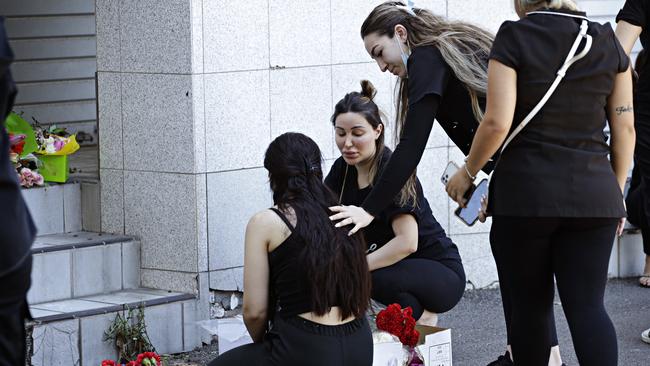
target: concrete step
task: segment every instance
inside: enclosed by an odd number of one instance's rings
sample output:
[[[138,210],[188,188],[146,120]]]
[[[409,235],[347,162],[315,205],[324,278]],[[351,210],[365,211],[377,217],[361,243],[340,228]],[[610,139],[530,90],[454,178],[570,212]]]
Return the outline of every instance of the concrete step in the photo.
[[[197,315],[197,301],[195,295],[142,288],[138,288],[99,295],[78,297],[73,299],[54,301],[29,305],[34,321],[27,326],[31,336],[30,366],[68,366],[72,365],[91,366],[98,366],[103,359],[116,359],[116,351],[113,344],[103,341],[103,335],[118,314],[125,316],[129,309],[144,305],[145,321],[149,338],[158,353],[163,354],[177,353],[191,350],[200,345],[199,329]]]
[[[49,184],[48,186],[31,188],[22,190],[23,196],[38,230],[38,235],[45,235],[59,233],[79,231],[82,230],[81,205],[81,185],[78,183],[68,183],[66,184]]]
[[[37,304],[111,292],[140,287],[140,244],[138,240],[132,237],[118,235],[88,232],[76,232],[70,233],[45,235],[37,238],[32,248],[33,259],[32,280],[32,285],[28,295],[29,304]]]
[[[38,230],[38,235],[44,235],[74,232],[83,230],[94,231],[100,231],[100,209],[99,180],[85,179],[78,181],[74,181],[64,184],[56,184],[50,183],[46,186],[23,189],[22,193]]]
[[[628,224],[621,237],[615,239],[610,259],[608,274],[610,278],[618,278],[633,277],[642,275],[645,263],[645,255],[643,251],[643,246],[642,237],[640,231],[634,227]]]

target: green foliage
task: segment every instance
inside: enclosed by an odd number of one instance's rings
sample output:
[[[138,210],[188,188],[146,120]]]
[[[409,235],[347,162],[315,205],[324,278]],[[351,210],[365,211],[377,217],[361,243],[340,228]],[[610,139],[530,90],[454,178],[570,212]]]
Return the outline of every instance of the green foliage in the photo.
[[[104,334],[103,340],[114,344],[118,354],[118,360],[135,360],[139,353],[150,352],[156,352],[147,333],[144,315],[144,305],[142,304],[136,309],[127,308],[128,310],[125,318],[123,312],[117,314],[114,320]]]
[[[25,135],[25,143],[21,157],[23,157],[38,150],[38,146],[33,128],[32,126],[19,115],[14,112],[10,113],[5,122],[6,130],[10,133],[18,135],[19,134]]]

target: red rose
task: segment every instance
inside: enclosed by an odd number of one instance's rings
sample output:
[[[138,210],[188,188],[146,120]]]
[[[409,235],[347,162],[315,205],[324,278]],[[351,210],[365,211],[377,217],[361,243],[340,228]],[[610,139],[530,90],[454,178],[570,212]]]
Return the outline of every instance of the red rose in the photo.
[[[404,309],[403,314],[407,317],[412,317],[413,311],[411,307],[409,306]]]
[[[136,361],[130,361],[125,365],[128,366],[139,366],[136,363]]]
[[[115,361],[111,360],[103,360],[101,364],[101,366],[117,366]]]
[[[391,304],[377,315],[376,321],[378,329],[388,332],[399,338],[402,344],[412,347],[416,345],[419,338],[419,332],[415,331],[416,320],[412,317],[413,311],[411,307],[407,307],[403,310],[399,304]]]

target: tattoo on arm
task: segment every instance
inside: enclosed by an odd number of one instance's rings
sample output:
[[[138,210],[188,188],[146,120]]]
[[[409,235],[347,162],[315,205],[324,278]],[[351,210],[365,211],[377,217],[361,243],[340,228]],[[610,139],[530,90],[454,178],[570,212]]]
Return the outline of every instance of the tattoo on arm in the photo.
[[[625,112],[631,112],[633,111],[633,107],[630,105],[626,106],[620,106],[615,109],[617,115],[620,115]]]

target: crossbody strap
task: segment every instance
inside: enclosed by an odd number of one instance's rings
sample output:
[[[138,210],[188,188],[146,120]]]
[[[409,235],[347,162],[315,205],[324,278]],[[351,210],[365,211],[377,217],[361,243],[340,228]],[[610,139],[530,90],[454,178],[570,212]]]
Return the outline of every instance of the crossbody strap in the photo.
[[[572,64],[586,56],[590,49],[592,44],[592,37],[587,34],[588,24],[588,20],[583,18],[579,33],[575,40],[565,61],[561,68],[556,73],[556,78],[551,86],[546,93],[534,108],[529,113],[525,118],[513,131],[506,140],[501,149],[501,155],[508,145],[535,116],[545,104],[557,88],[569,68]],[[586,40],[585,46],[581,52],[576,55],[577,50],[583,38]],[[544,13],[542,12],[534,12],[537,13]]]

